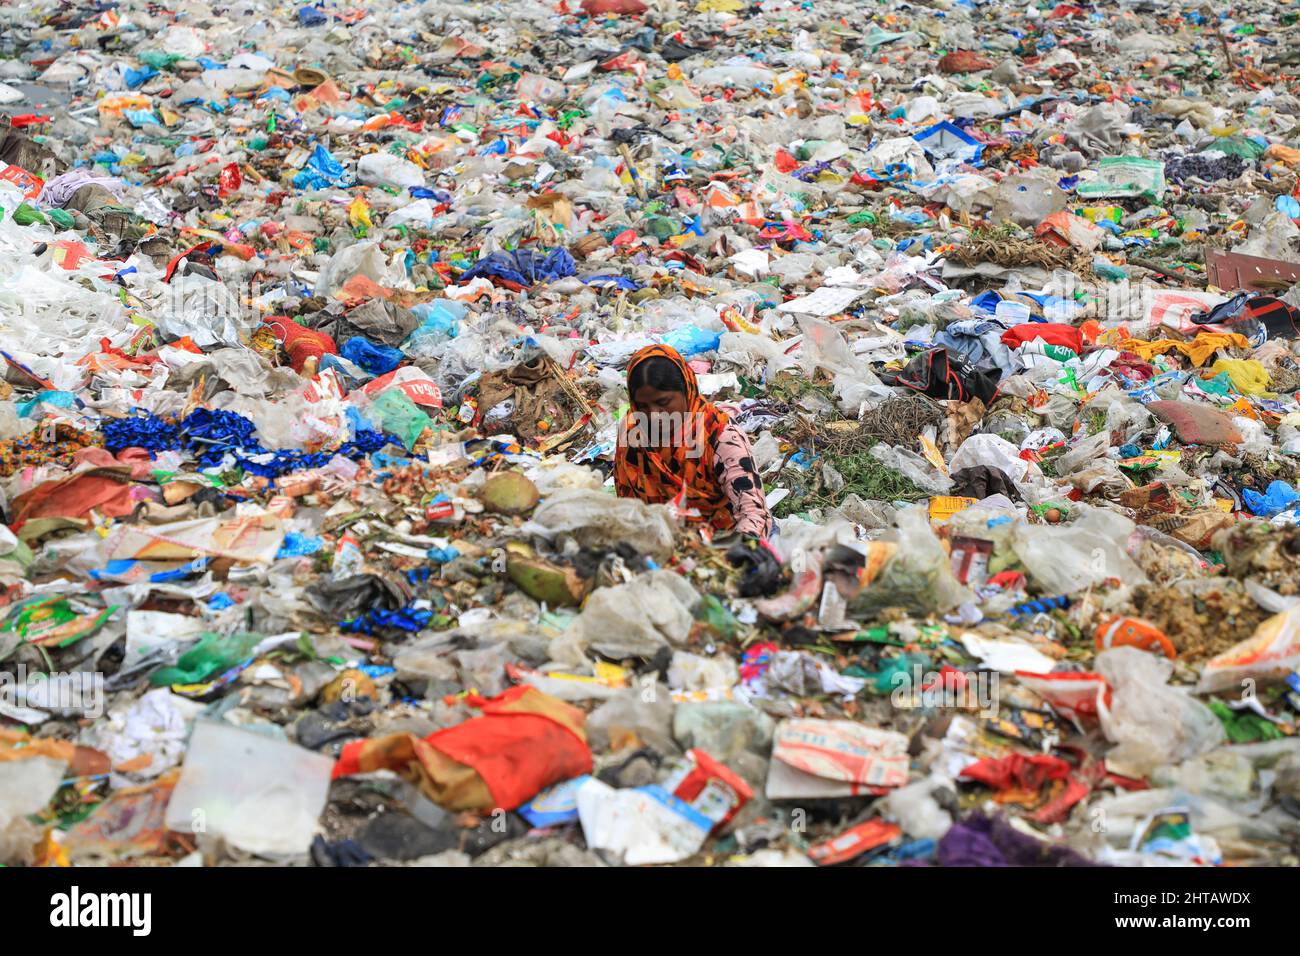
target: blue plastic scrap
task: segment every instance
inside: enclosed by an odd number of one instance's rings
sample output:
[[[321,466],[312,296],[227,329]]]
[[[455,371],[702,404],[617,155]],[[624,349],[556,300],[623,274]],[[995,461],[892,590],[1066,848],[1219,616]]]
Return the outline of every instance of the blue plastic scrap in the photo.
[[[577,266],[567,249],[537,250],[530,247],[511,252],[497,252],[481,259],[458,277],[463,284],[479,277],[498,278],[515,283],[521,286],[530,287],[541,281],[551,281],[575,275]]]
[[[344,187],[352,185],[350,178],[344,168],[323,145],[317,144],[302,170],[295,175],[292,182],[296,189],[320,189],[331,186]]]
[[[1300,493],[1285,481],[1274,480],[1262,495],[1251,489],[1243,489],[1242,494],[1243,501],[1252,514],[1262,517],[1270,518],[1294,508],[1300,503]]]
[[[932,126],[928,126],[913,137],[927,154],[938,159],[947,159],[958,160],[962,163],[978,164],[984,149],[984,144],[944,119]]]

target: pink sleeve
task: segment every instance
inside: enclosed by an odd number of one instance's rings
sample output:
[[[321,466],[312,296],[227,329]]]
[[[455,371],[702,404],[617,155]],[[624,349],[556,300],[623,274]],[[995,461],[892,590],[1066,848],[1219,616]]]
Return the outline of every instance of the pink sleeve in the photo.
[[[733,423],[729,423],[720,434],[715,449],[714,475],[722,485],[730,504],[737,531],[742,534],[766,537],[771,533],[773,520],[767,507],[762,483],[753,459],[751,446],[746,435]]]

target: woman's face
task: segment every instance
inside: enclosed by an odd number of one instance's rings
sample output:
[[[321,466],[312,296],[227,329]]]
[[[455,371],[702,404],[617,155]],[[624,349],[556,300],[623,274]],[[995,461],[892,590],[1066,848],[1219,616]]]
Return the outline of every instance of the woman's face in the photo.
[[[664,413],[674,413],[680,415],[685,415],[689,409],[685,393],[678,391],[661,391],[646,384],[636,391],[632,398],[637,410],[647,414]]]

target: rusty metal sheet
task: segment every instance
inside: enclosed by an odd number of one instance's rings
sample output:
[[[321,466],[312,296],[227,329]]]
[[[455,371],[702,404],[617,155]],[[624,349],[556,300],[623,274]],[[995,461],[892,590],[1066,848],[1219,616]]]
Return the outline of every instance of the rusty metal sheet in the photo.
[[[1277,295],[1283,293],[1300,280],[1300,262],[1290,262],[1214,250],[1206,250],[1205,259],[1209,282],[1222,289],[1230,291],[1243,290]]]

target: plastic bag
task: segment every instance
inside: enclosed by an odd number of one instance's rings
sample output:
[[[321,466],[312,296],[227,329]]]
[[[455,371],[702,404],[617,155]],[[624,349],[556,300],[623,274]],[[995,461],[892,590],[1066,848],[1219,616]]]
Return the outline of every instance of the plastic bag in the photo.
[[[1127,553],[1126,544],[1136,527],[1130,519],[1104,509],[1094,508],[1087,510],[1071,524],[1018,525],[1012,538],[1012,545],[1030,577],[1050,595],[1072,594],[1116,577],[1126,585],[1146,584],[1147,577]]]
[[[819,368],[824,368],[834,375],[846,374],[859,378],[870,376],[871,372],[864,368],[845,340],[841,332],[828,322],[801,314],[798,321],[803,334],[802,344],[799,353],[799,360],[804,373],[811,379]]]
[[[616,741],[625,741],[634,734],[637,740],[663,754],[675,754],[678,748],[673,738],[672,727],[674,704],[672,696],[667,688],[660,684],[648,689],[638,687],[621,692],[592,711],[587,720],[588,738],[596,751],[607,751]]]
[[[1107,435],[1117,432],[1127,441],[1135,437],[1142,431],[1151,427],[1154,420],[1150,412],[1141,404],[1117,387],[1107,386],[1096,393],[1088,403],[1083,406],[1083,411],[1104,410],[1106,414],[1106,426],[1098,435]],[[1059,459],[1057,463],[1058,475],[1060,466]]]
[[[27,759],[0,762],[0,861],[3,865],[30,863],[31,848],[40,840],[41,831],[27,822],[26,817],[43,809],[59,788],[67,766],[64,761],[45,756],[34,756]]]
[[[231,845],[246,852],[275,857],[297,856],[308,852],[318,818],[326,803],[333,760],[271,736],[217,721],[198,721],[189,743],[182,774],[167,808],[166,827],[181,832],[199,831],[197,813],[202,810],[203,833],[226,839]]]
[[[432,427],[432,420],[400,389],[393,388],[384,391],[371,400],[365,409],[365,415],[378,423],[384,432],[398,436],[408,450],[412,450],[423,432]]]
[[[647,573],[625,584],[597,589],[588,600],[583,610],[564,633],[552,641],[548,651],[552,660],[571,665],[583,664],[588,648],[611,660],[636,657],[651,658],[663,647],[683,644],[689,635],[694,619],[692,611],[700,598],[690,583],[674,572],[661,570]]]
[[[448,299],[440,299],[412,306],[411,310],[422,323],[410,333],[403,345],[404,351],[413,356],[419,356],[430,346],[438,345],[460,334],[460,325],[468,311],[468,306],[463,303]]]
[[[362,336],[353,336],[344,342],[340,349],[341,355],[358,366],[371,375],[383,375],[394,369],[407,358],[401,350],[377,344]]]
[[[1026,173],[1008,177],[998,184],[996,197],[991,214],[993,222],[1011,221],[1022,226],[1036,226],[1050,215],[1066,208],[1066,193],[1055,184],[1054,177]]]
[[[474,688],[478,693],[488,696],[495,696],[505,691],[508,686],[505,670],[506,665],[515,660],[508,643],[502,642],[476,650],[462,650],[454,654],[455,659],[461,670],[461,683],[468,688]]]
[[[724,656],[709,658],[681,651],[673,654],[667,677],[669,685],[673,690],[704,691],[716,688],[730,688],[739,681],[739,673],[735,661]],[[717,601],[711,595],[703,600]]]
[[[339,289],[350,279],[357,275],[362,275],[381,285],[388,281],[388,262],[378,241],[363,241],[347,246],[334,254],[321,271],[316,290],[317,295],[329,296]]]
[[[660,562],[666,562],[673,552],[675,526],[668,505],[651,505],[634,498],[617,498],[603,491],[574,488],[561,490],[547,498],[535,511],[530,522],[523,527],[524,533],[539,534],[548,538],[560,533],[571,534],[580,545],[593,547],[612,546],[622,541],[631,542],[640,550]]]
[[[1218,359],[1209,371],[1215,375],[1226,372],[1236,390],[1245,395],[1257,396],[1266,392],[1270,383],[1270,375],[1261,362],[1256,360],[1228,359]]]
[[[229,290],[226,284],[212,281],[197,275],[175,276],[168,287],[167,307],[156,320],[159,329],[176,338],[187,336],[199,347],[209,347],[220,344],[236,348],[242,345],[241,337],[247,334],[252,324],[240,302]]]
[[[149,682],[155,686],[198,683],[223,671],[246,659],[263,639],[263,635],[247,633],[224,634],[204,633],[197,644],[178,658],[174,666],[163,668],[150,675]]]
[[[945,495],[951,492],[953,485],[951,478],[934,468],[927,459],[920,455],[901,447],[893,447],[881,441],[870,449],[871,457],[911,480],[918,488],[932,495]]]
[[[880,802],[884,813],[895,820],[909,836],[918,839],[941,839],[952,826],[952,817],[938,804],[933,795],[934,791],[943,788],[952,788],[951,782],[939,777],[931,777],[907,785],[891,792]]]
[[[1090,182],[1080,184],[1076,189],[1078,195],[1085,199],[1130,197],[1139,197],[1157,202],[1161,200],[1166,187],[1163,162],[1131,156],[1103,158],[1098,165],[1096,178]]]
[[[716,351],[723,333],[702,329],[694,325],[683,325],[672,330],[661,337],[662,344],[672,347],[682,356],[689,357]]]
[[[396,187],[404,190],[424,185],[424,174],[420,168],[409,161],[385,152],[374,152],[361,157],[357,165],[357,175],[360,182],[369,185]]]
[[[1263,495],[1251,489],[1244,489],[1241,496],[1253,514],[1265,517],[1271,517],[1294,508],[1300,503],[1300,494],[1288,483],[1280,480],[1276,480],[1270,483]]]
[[[959,583],[953,575],[950,558],[932,529],[926,506],[916,506],[897,512],[897,530],[892,536],[898,544],[898,549],[876,579],[849,602],[849,612],[856,617],[871,615],[886,607],[902,607],[922,613],[943,612],[972,599],[970,591]]]
[[[744,367],[757,368],[759,361],[765,361],[765,370],[764,379],[769,381],[782,370],[789,368],[796,364],[796,360],[785,352],[780,344],[764,336],[745,332],[727,332],[721,335],[718,347],[719,358]]]
[[[980,466],[998,469],[1016,484],[1034,476],[1038,469],[1020,457],[1019,448],[997,435],[984,433],[968,437],[953,455],[949,465],[950,473]]]
[[[1211,750],[1225,741],[1225,734],[1221,723],[1211,710],[1182,690],[1167,685],[1174,667],[1168,659],[1131,647],[1119,647],[1099,653],[1095,667],[1112,689],[1109,706],[1104,697],[1098,697],[1098,711],[1103,732],[1117,746],[1106,755],[1107,763],[1118,771],[1141,777],[1166,764],[1177,764]]]
[[[1201,693],[1244,689],[1246,680],[1264,683],[1279,681],[1300,667],[1300,605],[1295,605],[1260,623],[1251,637],[1205,663],[1197,689]]]

